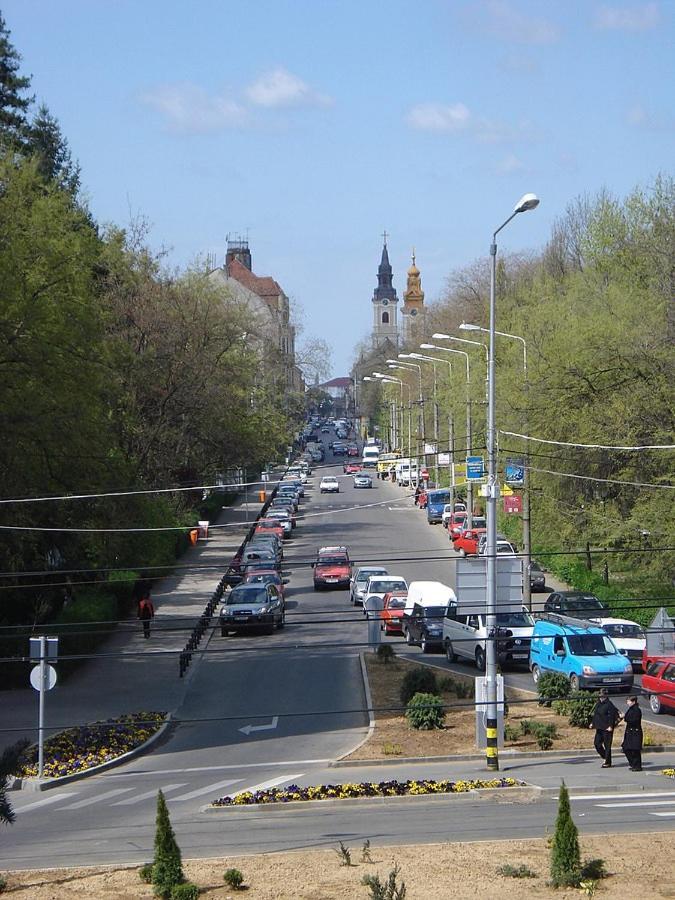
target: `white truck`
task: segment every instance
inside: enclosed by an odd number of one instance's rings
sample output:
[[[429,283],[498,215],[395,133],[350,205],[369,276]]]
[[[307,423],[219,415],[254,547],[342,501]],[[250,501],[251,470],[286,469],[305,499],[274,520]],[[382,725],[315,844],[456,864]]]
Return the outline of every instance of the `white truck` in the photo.
[[[403,486],[409,486],[412,484],[417,484],[419,480],[418,462],[417,459],[402,458],[397,461],[395,470],[397,483]]]
[[[362,468],[365,469],[371,468],[376,470],[379,459],[380,449],[377,445],[367,445],[363,447],[362,462]]]

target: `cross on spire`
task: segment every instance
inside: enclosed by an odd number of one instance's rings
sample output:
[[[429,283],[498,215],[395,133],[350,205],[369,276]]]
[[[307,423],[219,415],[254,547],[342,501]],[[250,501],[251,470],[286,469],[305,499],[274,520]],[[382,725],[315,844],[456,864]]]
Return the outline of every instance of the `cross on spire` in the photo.
[[[382,235],[382,237],[383,235],[384,245],[386,248],[387,238],[389,236],[385,229]]]

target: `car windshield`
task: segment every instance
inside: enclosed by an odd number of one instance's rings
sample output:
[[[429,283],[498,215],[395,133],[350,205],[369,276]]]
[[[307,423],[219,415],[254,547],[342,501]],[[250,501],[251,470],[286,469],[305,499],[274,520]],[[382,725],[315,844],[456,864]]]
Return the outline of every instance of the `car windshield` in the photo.
[[[381,575],[385,575],[387,574],[386,570],[363,570],[358,573],[357,580],[359,582],[367,582],[370,578]]]
[[[387,606],[388,609],[401,609],[405,608],[406,602],[406,598],[403,597],[397,598],[394,597],[389,599]]]
[[[496,617],[498,627],[513,628],[524,628],[531,627],[533,623],[529,615],[525,613],[517,612],[506,612],[504,613],[498,613]]]
[[[588,634],[584,635],[578,635],[568,636],[568,643],[571,654],[581,656],[598,656],[613,655],[617,653],[616,649],[608,636],[597,634]]]
[[[371,579],[369,585],[369,591],[372,593],[386,593],[404,589],[406,586],[404,581],[400,579],[391,580],[385,579]]]
[[[245,604],[260,605],[267,602],[267,593],[264,589],[254,590],[237,590],[235,587],[231,592],[226,601],[226,605],[241,605]]]
[[[599,599],[592,597],[588,597],[579,596],[575,597],[570,597],[566,598],[566,605],[569,610],[577,611],[583,611],[596,612],[600,609],[604,609],[604,606]]]
[[[475,529],[479,529],[486,528],[486,519],[483,517],[478,517],[474,516],[472,520],[472,527]]]
[[[333,565],[348,565],[347,559],[342,556],[321,556],[318,561],[318,565],[322,566]]]
[[[270,583],[278,584],[278,576],[271,574],[253,574],[247,577],[247,583],[272,584]]]
[[[442,503],[445,504],[451,502],[451,495],[450,491],[444,490],[437,490],[433,491],[428,491],[428,503],[438,504]]]
[[[644,637],[642,630],[637,624],[613,623],[608,623],[603,626],[605,631],[612,637],[619,638],[640,638]]]
[[[442,606],[431,606],[423,608],[423,616],[425,619],[432,620],[439,622],[444,618],[446,608]]]
[[[324,477],[322,482],[329,483],[334,483],[338,480],[334,477]]]

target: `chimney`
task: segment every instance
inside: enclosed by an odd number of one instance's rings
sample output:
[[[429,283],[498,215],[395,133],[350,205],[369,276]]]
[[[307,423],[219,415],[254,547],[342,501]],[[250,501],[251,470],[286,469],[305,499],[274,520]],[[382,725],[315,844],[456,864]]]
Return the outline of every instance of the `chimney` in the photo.
[[[227,242],[227,249],[225,265],[226,270],[229,271],[229,267],[232,261],[236,259],[250,271],[252,271],[252,260],[248,242],[247,240],[237,239],[230,239],[228,235]]]

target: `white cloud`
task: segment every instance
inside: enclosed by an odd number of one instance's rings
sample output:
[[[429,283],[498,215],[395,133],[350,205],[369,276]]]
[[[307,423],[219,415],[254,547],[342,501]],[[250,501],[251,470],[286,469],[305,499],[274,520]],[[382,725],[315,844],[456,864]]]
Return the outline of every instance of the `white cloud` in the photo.
[[[497,175],[504,175],[504,176],[523,172],[525,169],[525,165],[518,157],[513,154],[510,154],[497,163],[496,169]]]
[[[530,123],[523,121],[513,124],[474,115],[464,103],[445,104],[428,102],[415,105],[407,113],[406,120],[409,126],[416,130],[442,134],[464,135],[480,142],[494,144],[536,138],[535,130]]]
[[[657,26],[660,20],[659,6],[655,1],[627,6],[602,5],[596,10],[595,19],[595,26],[602,30],[641,31],[649,30]]]
[[[211,95],[201,87],[190,83],[162,85],[141,95],[141,102],[159,112],[165,119],[167,126],[171,131],[188,134],[203,134],[240,126],[246,123],[247,115],[244,107],[224,92]]]
[[[257,106],[272,108],[306,105],[320,106],[331,105],[332,99],[316,92],[304,81],[283,68],[277,68],[262,75],[246,88],[245,94],[250,102]]]
[[[408,125],[417,130],[447,133],[462,131],[468,127],[471,117],[469,111],[465,105],[461,103],[450,105],[430,102],[416,105],[409,110],[407,117]]]
[[[519,10],[506,0],[484,0],[479,3],[471,3],[467,8],[465,14],[479,30],[489,32],[510,43],[515,43],[539,45],[553,43],[559,39],[560,31],[558,26],[544,17],[527,14]]]

